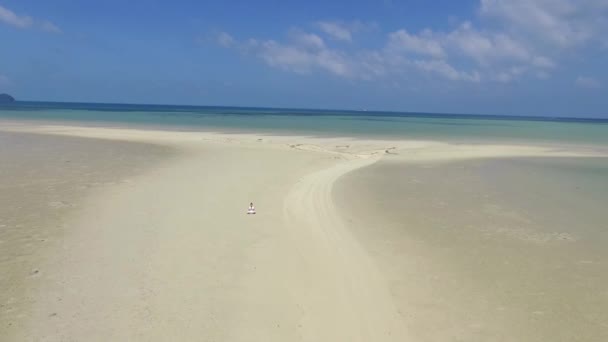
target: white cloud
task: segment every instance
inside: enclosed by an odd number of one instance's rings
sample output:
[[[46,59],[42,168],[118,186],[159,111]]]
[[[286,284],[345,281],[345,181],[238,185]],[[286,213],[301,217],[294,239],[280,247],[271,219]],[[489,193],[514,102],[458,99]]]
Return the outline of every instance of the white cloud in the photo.
[[[320,36],[297,29],[291,29],[287,34],[287,40],[283,42],[271,39],[267,40],[251,39],[244,41],[240,41],[231,37],[231,45],[223,44],[217,40],[221,46],[239,51],[245,55],[256,56],[270,66],[284,70],[302,74],[306,74],[317,71],[324,71],[336,76],[353,79],[372,79],[386,74],[388,67],[385,63],[385,55],[378,51],[358,51],[351,53],[338,49],[330,48]]]
[[[388,42],[385,51],[390,54],[392,60],[406,60],[411,59],[411,55],[426,56],[429,60],[413,63],[422,69],[432,72],[451,80],[464,80],[477,82],[481,79],[492,80],[500,82],[508,82],[522,76],[528,71],[544,69],[546,71],[556,66],[553,60],[537,53],[525,43],[501,32],[485,31],[474,28],[470,22],[464,22],[452,31],[446,32],[432,31],[428,29],[424,30],[418,34],[412,34],[402,29],[389,34]],[[469,70],[457,70],[453,63],[447,61],[453,61],[461,65],[469,65]],[[483,78],[481,73],[487,74]]]
[[[385,48],[379,50],[359,51],[352,53],[329,47],[323,39],[317,35],[296,29],[291,29],[288,34],[286,43],[273,40],[263,40],[251,39],[245,42],[239,42],[227,33],[221,33],[216,41],[222,46],[236,49],[246,54],[256,56],[270,66],[293,72],[304,74],[319,70],[328,72],[334,75],[342,77],[368,80],[392,74],[411,73],[415,71],[429,74],[453,81],[481,82],[483,78],[481,74],[477,69],[465,70],[459,70],[446,60],[447,55],[441,46],[445,41],[445,37],[440,40],[434,41],[430,31],[418,36],[412,35],[404,31],[399,31],[389,35]],[[499,80],[503,82],[511,79],[520,74],[519,69],[513,68],[503,72]],[[495,81],[497,77],[486,77]],[[412,51],[415,56],[411,56]]]
[[[232,40],[233,44],[227,47],[235,48],[247,54],[256,56],[270,66],[293,72],[305,74],[318,70],[328,72],[334,75],[342,77],[368,80],[384,76],[390,73],[408,73],[414,70],[439,76],[448,80],[478,82],[482,79],[477,71],[466,72],[457,70],[445,61],[437,59],[429,60],[420,59],[414,60],[401,56],[390,49],[379,51],[361,51],[352,53],[330,48],[326,45],[323,39],[316,35],[293,29],[288,33],[288,42],[281,42],[274,40],[263,40],[251,39],[242,43]]]
[[[352,36],[351,29],[345,26],[344,24],[336,22],[331,22],[326,21],[322,22],[318,22],[317,25],[321,31],[327,34],[334,39],[344,41],[352,41]]]
[[[530,59],[532,53],[524,46],[521,43],[506,35],[501,33],[487,32],[476,30],[470,22],[465,22],[455,30],[446,34],[444,44],[449,48],[451,48],[473,59],[480,64],[488,64],[496,60],[506,60],[525,61]]]
[[[575,85],[582,88],[592,89],[596,89],[601,87],[601,85],[599,81],[591,77],[579,76],[575,81]]]
[[[540,43],[544,44],[548,43],[563,48],[571,47],[585,43],[591,40],[599,39],[606,42],[605,32],[608,27],[608,1],[604,0],[481,0],[480,12],[481,16],[499,22],[508,30],[521,36],[533,37]]]
[[[26,16],[21,16],[16,14],[12,11],[0,5],[0,21],[6,24],[19,28],[27,28],[33,25],[33,18]]]
[[[532,65],[537,67],[539,68],[550,69],[556,67],[556,65],[554,61],[546,57],[541,56],[537,56],[532,59]]]
[[[479,73],[475,71],[469,73],[457,70],[446,62],[442,60],[431,60],[429,61],[421,60],[419,61],[414,61],[413,64],[422,70],[429,71],[439,75],[450,80],[457,81],[464,81],[479,82],[481,79]]]
[[[330,39],[338,41],[353,42],[355,33],[362,32],[369,32],[377,29],[377,24],[372,22],[364,22],[356,20],[357,21],[319,21],[313,24],[314,26]]]
[[[353,74],[348,61],[344,55],[338,51],[332,50],[325,47],[322,41],[316,40],[313,35],[302,34],[292,43],[282,43],[272,40],[260,41],[253,39],[249,40],[244,46],[246,52],[257,56],[269,65],[275,67],[299,73],[308,73],[316,69],[324,70],[336,75],[346,77],[352,77]]]
[[[216,37],[218,44],[219,44],[223,47],[227,47],[226,48],[231,46],[234,44],[234,40],[232,36],[229,34],[225,32],[219,32]]]
[[[34,27],[47,32],[56,33],[62,33],[61,29],[50,21],[38,21],[28,16],[24,15],[19,15],[12,11],[7,8],[0,6],[0,22],[4,23],[11,26],[21,29],[25,29]]]
[[[558,70],[561,61],[579,50],[608,47],[608,37],[601,32],[608,32],[608,0],[480,0],[477,24],[473,25],[471,21],[464,21],[449,30],[435,30],[428,28],[416,33],[403,28],[387,33],[380,46],[373,49],[361,49],[355,44],[340,47],[335,41],[354,42],[354,32],[373,27],[357,22],[324,21],[313,23],[320,35],[295,29],[290,30],[286,41],[268,40],[252,40],[245,52],[257,56],[271,66],[302,73],[319,70],[343,77],[364,79],[411,76],[414,72],[424,73],[452,81],[483,82],[508,82],[527,77],[547,79]],[[583,79],[579,85],[590,87],[593,83]]]
[[[321,50],[325,48],[325,44],[323,39],[316,34],[308,33],[296,29],[292,29],[289,33],[289,37],[293,43],[295,45],[305,49],[317,50]]]
[[[357,65],[360,78],[368,80],[374,78],[385,76],[392,67],[387,59],[386,55],[380,52],[376,51],[365,51],[358,54],[355,58],[357,61]]]
[[[40,26],[42,30],[52,33],[62,33],[62,30],[50,21],[43,21]]]
[[[434,37],[432,32],[428,30],[423,31],[420,35],[413,35],[402,29],[389,34],[388,48],[396,52],[401,51],[410,52],[422,55],[425,55],[436,58],[443,58],[445,54],[440,42]]]
[[[512,81],[517,78],[525,72],[526,72],[527,68],[520,66],[514,66],[509,68],[501,70],[499,70],[494,76],[493,74],[493,79],[498,82],[505,83],[507,83]]]

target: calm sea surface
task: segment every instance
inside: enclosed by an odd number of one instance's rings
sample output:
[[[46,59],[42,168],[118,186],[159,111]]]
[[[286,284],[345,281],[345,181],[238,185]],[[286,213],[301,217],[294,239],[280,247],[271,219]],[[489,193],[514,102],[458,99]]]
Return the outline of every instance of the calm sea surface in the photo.
[[[328,135],[387,138],[431,139],[457,141],[529,141],[608,145],[608,119],[491,116],[475,115],[353,111],[228,107],[207,107],[183,106],[107,104],[26,102],[16,102],[9,104],[0,104],[0,118],[51,121],[77,122],[94,125],[126,125],[189,130],[217,130],[227,132],[255,131],[265,133],[292,133],[323,136]]]

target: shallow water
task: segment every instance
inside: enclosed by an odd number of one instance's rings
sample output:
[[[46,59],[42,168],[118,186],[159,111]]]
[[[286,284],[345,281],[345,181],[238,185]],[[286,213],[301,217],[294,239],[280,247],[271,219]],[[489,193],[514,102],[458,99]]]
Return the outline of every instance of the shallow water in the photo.
[[[62,243],[63,237],[70,229],[68,217],[80,210],[86,195],[103,187],[129,182],[129,178],[140,173],[168,158],[176,152],[167,147],[124,142],[19,133],[0,132],[0,325],[3,337],[7,338],[15,331],[24,331],[23,325],[31,312],[29,308],[34,301],[31,291],[38,286],[44,286],[48,272],[42,266],[49,250],[59,253],[64,251]]]
[[[349,174],[336,184],[335,195],[344,213],[358,213],[347,217],[355,234],[364,247],[370,251],[389,279],[397,305],[404,313],[410,328],[420,340],[437,341],[453,340],[476,341],[608,341],[608,210],[608,159],[592,158],[520,158],[414,165],[385,161]]]
[[[253,131],[261,133],[303,134],[321,136],[343,136],[408,139],[428,139],[454,141],[526,141],[608,145],[608,119],[589,119],[534,117],[487,116],[475,115],[350,111],[221,107],[207,107],[65,103],[17,102],[9,105],[0,105],[0,118],[57,122],[75,122],[79,124],[129,126],[195,130],[208,130],[228,132]]]

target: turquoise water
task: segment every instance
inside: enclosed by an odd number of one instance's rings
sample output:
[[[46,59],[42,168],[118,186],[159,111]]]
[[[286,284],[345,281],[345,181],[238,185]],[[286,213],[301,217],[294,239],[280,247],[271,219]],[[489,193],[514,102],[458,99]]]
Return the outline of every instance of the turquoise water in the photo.
[[[600,145],[608,145],[608,119],[593,119],[495,116],[448,114],[348,111],[289,109],[174,106],[70,103],[17,102],[0,106],[0,118],[33,120],[77,122],[94,125],[121,125],[161,127],[189,130],[216,130],[228,132],[241,131],[251,131],[271,133],[294,133],[312,135],[320,135],[417,139],[430,139],[464,141],[490,140],[499,141],[521,140],[574,143]]]

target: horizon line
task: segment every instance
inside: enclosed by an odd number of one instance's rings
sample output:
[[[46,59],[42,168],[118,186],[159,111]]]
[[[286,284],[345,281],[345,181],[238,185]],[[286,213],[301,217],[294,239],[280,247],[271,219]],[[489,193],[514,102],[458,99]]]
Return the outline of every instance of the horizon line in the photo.
[[[363,115],[364,113],[373,114],[399,114],[416,116],[415,114],[452,119],[461,118],[494,119],[505,119],[514,118],[543,121],[577,121],[600,122],[608,122],[608,117],[589,117],[559,116],[516,114],[492,114],[441,112],[408,111],[369,109],[322,108],[298,107],[277,107],[234,105],[208,105],[184,104],[135,103],[119,102],[92,102],[70,101],[52,101],[30,100],[15,100],[14,102],[0,103],[0,108],[9,106],[12,104],[62,104],[85,105],[120,106],[139,106],[189,108],[222,108],[245,109],[278,110],[313,111],[317,112],[326,111],[335,114],[339,112],[357,113]]]

